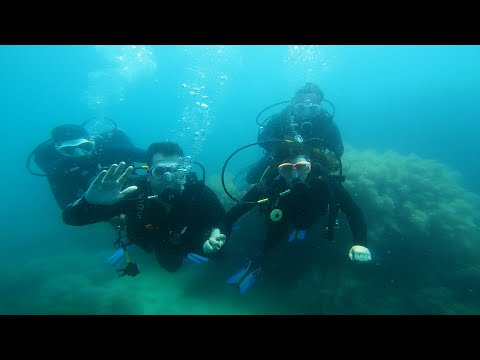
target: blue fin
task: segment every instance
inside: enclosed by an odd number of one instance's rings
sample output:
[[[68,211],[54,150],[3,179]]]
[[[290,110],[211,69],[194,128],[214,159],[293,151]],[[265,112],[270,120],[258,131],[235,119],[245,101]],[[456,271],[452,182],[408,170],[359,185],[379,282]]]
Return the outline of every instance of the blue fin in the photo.
[[[234,273],[231,277],[227,279],[226,283],[229,284],[235,284],[239,282],[247,272],[249,269],[252,262],[252,260],[248,260],[244,265],[244,266]]]
[[[302,240],[304,240],[306,236],[306,230],[298,230],[297,233],[297,239]]]
[[[293,230],[290,234],[288,240],[288,242],[291,242],[296,238],[297,234],[297,230]]]
[[[254,270],[242,280],[240,284],[239,283],[240,294],[245,294],[248,290],[255,282],[257,278],[261,273],[262,272],[262,268],[260,267]]]
[[[115,265],[121,260],[124,253],[124,249],[122,248],[120,248],[114,252],[112,256],[111,256],[107,259],[106,264],[113,266]]]
[[[206,263],[210,260],[209,259],[200,255],[193,253],[188,253],[187,258],[197,263],[202,264]]]

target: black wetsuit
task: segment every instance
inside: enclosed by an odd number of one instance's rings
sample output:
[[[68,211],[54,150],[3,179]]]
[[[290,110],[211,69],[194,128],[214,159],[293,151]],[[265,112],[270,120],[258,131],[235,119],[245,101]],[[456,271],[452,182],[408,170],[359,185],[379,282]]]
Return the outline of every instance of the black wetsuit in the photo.
[[[335,194],[334,203],[339,205],[339,209],[346,215],[352,232],[354,245],[367,246],[367,227],[363,213],[342,184],[337,182],[328,183],[322,179],[313,177],[311,172],[304,185],[295,185],[288,194],[278,198],[278,203],[274,200],[267,202],[265,217],[267,228],[263,251],[260,258],[262,264],[264,257],[271,249],[288,235],[290,228],[301,230],[307,230],[321,215],[326,215],[333,190]],[[288,189],[284,179],[280,178],[268,187],[262,182],[252,187],[242,199],[244,201],[256,201],[277,194]],[[238,203],[228,211],[220,226],[221,232],[229,238],[232,231],[233,224],[256,205],[252,204]],[[273,209],[280,209],[283,217],[278,221],[270,220],[270,214]]]
[[[304,141],[313,138],[317,138],[322,139],[329,150],[336,152],[339,157],[343,156],[344,148],[340,132],[331,115],[325,111],[323,111],[317,115],[304,120],[294,119],[295,126],[292,127],[290,116],[291,118],[289,107],[280,113],[274,116],[270,120],[260,132],[257,141],[262,141],[276,139],[288,139],[292,140],[295,133],[301,135]],[[275,143],[261,144],[262,147],[268,150],[270,150],[277,145]]]
[[[302,120],[298,119],[293,122],[298,125],[292,126],[290,106],[272,117],[259,133],[257,140],[259,142],[270,140],[293,140],[295,134],[301,135],[304,141],[315,147],[325,148],[336,153],[339,158],[344,154],[344,147],[340,132],[331,115],[323,109],[318,115]],[[283,145],[279,142],[268,142],[259,145],[267,151],[265,156],[252,166],[246,177],[247,183],[254,184],[258,182],[262,174],[270,162],[270,156],[274,150]],[[316,141],[309,141],[307,140],[317,138],[321,140],[320,142]]]
[[[40,168],[45,172],[52,192],[59,207],[63,209],[69,204],[81,197],[86,191],[91,182],[98,174],[102,169],[107,168],[112,164],[123,161],[132,166],[134,162],[146,163],[146,151],[142,149],[135,147],[127,136],[120,129],[116,129],[99,135],[95,139],[96,146],[93,155],[79,158],[72,158],[61,155],[55,148],[53,141],[48,141],[40,145],[35,152],[35,161]]]
[[[204,256],[203,245],[210,235],[213,227],[217,226],[225,211],[216,194],[207,186],[203,182],[187,183],[183,192],[173,201],[171,211],[167,213],[164,206],[156,199],[147,199],[148,196],[153,195],[150,187],[146,181],[141,181],[136,184],[139,188],[127,198],[114,205],[91,205],[83,197],[77,202],[66,207],[63,212],[63,219],[66,224],[79,226],[108,220],[113,217],[122,214],[126,214],[126,233],[128,240],[132,242],[150,254],[154,250],[158,262],[168,271],[173,272],[178,270],[187,254],[191,252]]]

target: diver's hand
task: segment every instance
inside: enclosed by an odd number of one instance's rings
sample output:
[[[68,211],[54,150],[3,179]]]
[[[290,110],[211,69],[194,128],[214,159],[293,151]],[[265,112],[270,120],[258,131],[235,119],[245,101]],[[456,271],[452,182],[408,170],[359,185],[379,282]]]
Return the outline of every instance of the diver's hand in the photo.
[[[122,187],[130,174],[133,170],[133,166],[129,166],[123,173],[126,163],[125,162],[120,162],[120,165],[112,164],[108,170],[101,171],[89,187],[85,195],[86,201],[91,204],[102,205],[113,205],[132,192],[137,190],[138,186],[130,186],[122,191]]]
[[[349,252],[349,256],[352,261],[365,262],[371,261],[371,255],[369,249],[363,246],[358,245],[354,245],[350,250]]]
[[[203,248],[205,254],[208,255],[218,252],[224,244],[226,239],[225,235],[220,233],[220,231],[218,228],[214,228],[212,232],[209,239],[204,243]]]

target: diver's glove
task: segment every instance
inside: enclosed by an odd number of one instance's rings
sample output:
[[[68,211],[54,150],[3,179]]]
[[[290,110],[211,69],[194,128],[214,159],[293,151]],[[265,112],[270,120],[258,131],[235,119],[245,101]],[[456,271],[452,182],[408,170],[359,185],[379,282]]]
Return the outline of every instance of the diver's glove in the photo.
[[[204,243],[203,248],[204,252],[206,255],[210,255],[215,253],[219,251],[224,244],[226,239],[226,235],[222,234],[221,235],[220,229],[216,228],[214,228],[211,234],[209,239]]]
[[[125,162],[120,162],[120,165],[112,164],[108,170],[102,170],[90,185],[85,195],[85,199],[88,203],[98,205],[111,205],[116,203],[132,192],[137,190],[137,186],[130,186],[122,191],[122,188],[125,182],[133,170],[133,166],[129,166],[123,173],[126,163]]]
[[[358,245],[353,245],[349,252],[349,256],[352,261],[365,262],[371,261],[371,254],[368,248]]]

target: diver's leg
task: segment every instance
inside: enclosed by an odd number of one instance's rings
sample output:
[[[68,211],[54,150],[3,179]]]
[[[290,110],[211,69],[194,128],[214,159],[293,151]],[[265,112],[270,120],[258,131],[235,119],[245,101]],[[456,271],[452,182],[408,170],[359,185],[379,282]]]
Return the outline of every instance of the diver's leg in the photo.
[[[288,230],[288,223],[285,221],[272,222],[272,221],[268,219],[269,223],[267,223],[266,240],[265,238],[263,249],[261,260],[258,265],[263,266],[265,257],[286,237]]]
[[[245,294],[263,272],[264,265],[266,257],[280,242],[286,234],[289,225],[284,221],[281,222],[275,223],[270,222],[267,226],[266,238],[264,242],[263,250],[256,254],[249,264],[249,269],[253,269],[239,282],[239,289],[241,294]]]

